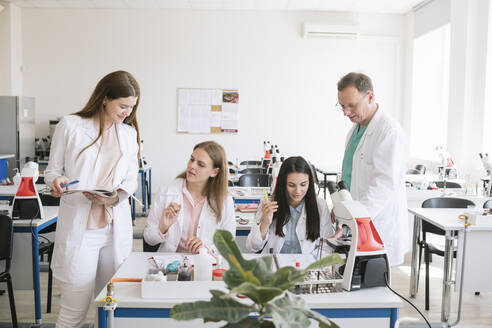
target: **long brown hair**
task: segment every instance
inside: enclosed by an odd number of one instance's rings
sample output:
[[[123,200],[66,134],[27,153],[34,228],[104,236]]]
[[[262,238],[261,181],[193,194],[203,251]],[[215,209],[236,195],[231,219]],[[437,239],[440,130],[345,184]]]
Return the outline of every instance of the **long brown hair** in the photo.
[[[207,153],[212,160],[214,169],[218,167],[219,171],[215,177],[210,177],[205,188],[205,193],[209,207],[212,209],[216,216],[218,223],[221,219],[222,213],[222,208],[228,193],[228,169],[226,156],[223,147],[214,141],[206,141],[196,145],[193,150],[199,148],[207,152]],[[186,180],[186,171],[177,176]]]
[[[82,149],[78,156],[87,149],[96,143],[101,138],[103,138],[103,132],[105,124],[105,113],[103,103],[105,98],[112,100],[120,98],[124,98],[132,96],[137,97],[137,101],[130,115],[125,119],[123,123],[133,126],[136,130],[137,134],[137,143],[139,147],[138,154],[138,158],[140,158],[140,136],[136,113],[140,99],[140,89],[137,81],[131,74],[125,71],[116,71],[106,75],[99,81],[87,103],[79,112],[73,114],[85,118],[94,118],[97,114],[99,121],[99,132],[97,138],[91,143]]]

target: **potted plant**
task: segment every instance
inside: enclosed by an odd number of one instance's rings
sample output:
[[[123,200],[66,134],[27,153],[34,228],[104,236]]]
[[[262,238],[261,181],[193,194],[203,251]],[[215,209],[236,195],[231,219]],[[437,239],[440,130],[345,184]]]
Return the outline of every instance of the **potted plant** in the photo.
[[[283,267],[273,273],[272,266],[272,256],[265,256],[249,260],[244,259],[231,233],[224,230],[217,230],[214,236],[214,243],[220,253],[228,262],[230,268],[223,275],[223,279],[230,293],[217,290],[209,290],[213,297],[208,301],[200,301],[177,304],[171,309],[170,317],[179,320],[189,320],[201,318],[206,322],[211,321],[226,321],[227,323],[224,327],[232,328],[237,327],[309,327],[311,319],[317,321],[320,328],[337,328],[338,326],[330,320],[320,314],[309,309],[302,298],[287,291],[297,283],[303,281],[307,271],[344,262],[337,253],[323,258],[313,263],[303,270],[299,270],[293,267]],[[248,298],[253,302],[241,302],[236,299],[236,295],[242,295]]]

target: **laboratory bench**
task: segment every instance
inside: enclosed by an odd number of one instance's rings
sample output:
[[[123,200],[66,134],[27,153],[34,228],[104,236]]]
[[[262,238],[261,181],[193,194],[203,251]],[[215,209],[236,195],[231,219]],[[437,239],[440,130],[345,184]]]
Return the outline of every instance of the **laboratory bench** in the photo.
[[[357,291],[320,294],[302,295],[308,306],[312,309],[326,316],[344,328],[353,328],[357,327],[374,328],[395,327],[399,309],[403,302],[386,287],[377,287]],[[224,325],[219,323],[210,323],[204,324],[202,320],[186,321],[177,321],[168,318],[170,310],[175,304],[200,300],[208,300],[208,298],[183,298],[178,295],[164,295],[160,298],[142,298],[141,291],[141,283],[115,283],[114,296],[117,300],[117,306],[114,312],[114,324],[119,328],[127,327],[144,326],[148,328],[157,327],[218,327]],[[130,255],[116,273],[113,278],[145,278],[149,265],[148,259],[157,253],[131,253]],[[106,313],[102,299],[106,297],[106,287],[94,299],[98,313],[97,319],[99,328],[106,328],[108,324]],[[184,283],[182,288],[193,288],[193,285]]]

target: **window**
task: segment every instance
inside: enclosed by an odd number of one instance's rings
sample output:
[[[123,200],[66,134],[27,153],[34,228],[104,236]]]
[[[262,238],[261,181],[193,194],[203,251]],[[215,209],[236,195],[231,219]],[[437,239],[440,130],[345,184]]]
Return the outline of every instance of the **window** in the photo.
[[[449,72],[450,26],[447,24],[441,27],[414,39],[413,70],[413,89],[411,121],[410,156],[416,158],[432,160],[436,158],[436,146],[446,147],[448,110]]]

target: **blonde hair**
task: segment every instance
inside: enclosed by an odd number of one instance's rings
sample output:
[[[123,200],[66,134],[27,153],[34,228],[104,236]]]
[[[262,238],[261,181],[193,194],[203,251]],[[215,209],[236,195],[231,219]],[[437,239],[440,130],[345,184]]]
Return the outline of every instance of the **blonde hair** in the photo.
[[[213,167],[219,169],[218,174],[214,177],[210,177],[205,187],[205,195],[206,195],[208,204],[216,216],[218,223],[221,219],[222,215],[222,209],[228,193],[228,169],[226,156],[223,147],[214,141],[205,141],[194,146],[193,151],[198,148],[204,150],[209,156],[212,159]],[[186,180],[186,171],[177,176]]]

